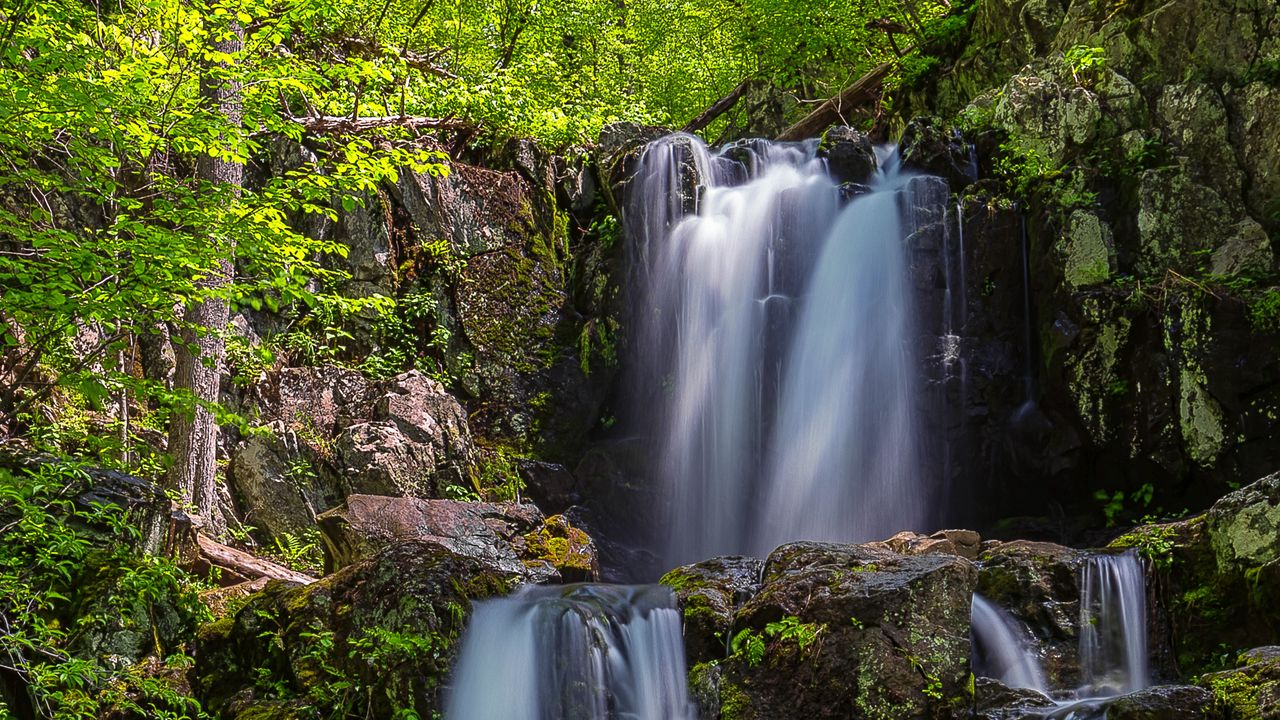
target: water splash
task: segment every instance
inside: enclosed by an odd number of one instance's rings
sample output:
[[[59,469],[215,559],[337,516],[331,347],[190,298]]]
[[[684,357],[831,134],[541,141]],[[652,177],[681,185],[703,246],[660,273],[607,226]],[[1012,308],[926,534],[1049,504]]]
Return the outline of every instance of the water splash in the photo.
[[[477,603],[464,639],[444,717],[450,720],[558,720],[566,717],[587,720],[695,720],[688,694],[680,615],[670,590],[662,586],[616,586],[583,584],[557,587],[530,587],[504,598]]]
[[[1087,560],[1083,568],[1081,586],[1080,649],[1083,683],[1080,691],[1082,695],[1101,696],[1132,692],[1148,687],[1151,681],[1148,663],[1145,577],[1141,561],[1136,552],[1131,550],[1119,555],[1094,555]]]
[[[840,192],[816,155],[816,144],[739,143],[714,154],[693,137],[678,135],[653,143],[644,154],[627,221],[634,248],[632,291],[639,293],[632,367],[633,423],[655,438],[652,474],[669,499],[665,560],[672,565],[720,554],[763,552],[792,539],[864,540],[919,526],[926,516],[915,421],[917,363],[913,355],[904,220],[914,201],[910,177],[897,172],[893,150],[878,151],[886,169],[873,181],[873,190],[840,209]]]
[[[1032,638],[1004,609],[975,593],[972,600],[971,620],[973,651],[973,667],[975,675],[994,678],[1009,686],[1036,690],[1047,695],[1049,690]]]

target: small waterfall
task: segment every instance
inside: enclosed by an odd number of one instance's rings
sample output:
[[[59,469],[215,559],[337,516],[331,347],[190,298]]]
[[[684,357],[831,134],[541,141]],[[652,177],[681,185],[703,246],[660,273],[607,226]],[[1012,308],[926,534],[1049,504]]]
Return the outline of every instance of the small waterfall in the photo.
[[[695,720],[688,694],[680,615],[670,590],[662,586],[616,586],[584,584],[553,587],[528,587],[508,597],[477,603],[463,643],[444,717],[450,720],[609,720]]]
[[[1096,555],[1089,558],[1083,567],[1081,584],[1080,651],[1083,683],[1080,694],[1090,696],[1105,696],[1137,691],[1149,686],[1145,581],[1142,562],[1134,550],[1117,555]]]
[[[1028,688],[1047,694],[1049,690],[1032,638],[1006,611],[975,592],[973,596],[971,618],[973,653],[973,668],[976,675],[994,678],[1011,687]]]
[[[920,526],[926,516],[915,419],[918,365],[913,357],[912,316],[904,242],[904,217],[913,202],[909,177],[894,170],[896,152],[880,153],[888,168],[873,181],[873,190],[840,209],[840,190],[828,176],[815,143],[743,142],[713,153],[692,136],[675,135],[651,144],[642,158],[627,225],[635,251],[632,256],[638,339],[632,343],[630,425],[655,440],[650,476],[665,489],[668,502],[664,559],[669,566],[720,554],[764,553],[789,540],[865,540]],[[689,178],[699,183],[690,200]]]

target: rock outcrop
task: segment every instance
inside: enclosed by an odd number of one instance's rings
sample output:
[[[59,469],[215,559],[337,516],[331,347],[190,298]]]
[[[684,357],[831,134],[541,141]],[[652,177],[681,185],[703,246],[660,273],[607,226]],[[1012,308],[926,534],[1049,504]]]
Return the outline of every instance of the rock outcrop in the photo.
[[[512,575],[524,574],[530,582],[577,582],[597,579],[599,571],[592,539],[562,516],[545,517],[534,505],[480,503],[354,494],[347,497],[343,505],[320,514],[317,521],[324,539],[327,570],[334,571],[373,556],[391,545],[408,540],[432,541],[459,555],[476,559]]]

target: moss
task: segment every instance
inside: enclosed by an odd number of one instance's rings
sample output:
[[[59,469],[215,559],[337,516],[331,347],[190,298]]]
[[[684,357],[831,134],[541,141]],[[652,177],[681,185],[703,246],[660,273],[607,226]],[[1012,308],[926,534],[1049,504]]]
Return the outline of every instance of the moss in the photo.
[[[721,680],[719,692],[721,715],[720,720],[750,720],[755,717],[750,697],[741,687],[727,680]]]
[[[1235,671],[1219,674],[1215,677],[1210,677],[1207,682],[1208,688],[1213,694],[1215,706],[1237,720],[1261,720],[1262,716],[1260,711],[1259,702],[1261,687],[1249,673]]]
[[[591,575],[595,568],[595,558],[591,538],[584,531],[572,526],[564,516],[557,515],[547,518],[539,529],[523,536],[528,552],[537,560],[545,561],[562,572],[568,570],[583,574]]]

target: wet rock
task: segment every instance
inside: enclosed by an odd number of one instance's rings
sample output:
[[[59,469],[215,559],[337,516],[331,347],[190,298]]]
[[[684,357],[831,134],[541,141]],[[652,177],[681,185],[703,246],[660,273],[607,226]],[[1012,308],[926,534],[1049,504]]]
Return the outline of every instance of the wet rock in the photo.
[[[831,176],[839,183],[867,183],[877,171],[877,161],[871,141],[865,134],[846,126],[835,126],[825,132],[819,145],[818,156],[825,159]]]
[[[578,482],[572,473],[562,465],[527,459],[519,459],[517,462],[518,474],[524,485],[525,493],[543,512],[554,513],[562,512],[582,499]]]
[[[1213,699],[1210,693],[1199,687],[1191,686],[1157,686],[1123,696],[1108,703],[1105,715],[1105,720],[1204,720],[1218,716],[1212,712]]]
[[[979,677],[975,679],[973,718],[977,720],[1021,720],[1042,712],[1054,706],[1053,700],[1034,690],[1023,688],[1011,688],[992,678]]]
[[[974,147],[965,141],[958,130],[945,128],[932,118],[923,117],[912,119],[907,125],[900,141],[899,149],[904,169],[941,177],[946,180],[952,192],[958,192],[977,179],[977,161]]]
[[[908,555],[943,554],[960,556],[970,560],[976,560],[979,556],[981,540],[977,532],[966,530],[942,530],[927,536],[908,531],[899,533],[884,541],[867,545],[883,546],[897,553]]]
[[[596,147],[595,158],[605,196],[618,215],[628,204],[628,187],[638,167],[638,161],[648,143],[671,133],[669,129],[627,122],[607,124],[602,130]]]
[[[449,500],[425,500],[416,498],[351,495],[342,506],[323,513],[317,520],[325,542],[326,568],[332,571],[374,556],[388,546],[410,539],[429,540],[465,557],[473,557],[507,573],[525,575],[533,582],[591,580],[599,576],[594,545],[588,535],[561,516],[546,518],[533,506],[508,503],[474,503]]]
[[[1079,622],[1080,572],[1086,553],[1051,543],[1024,541],[990,543],[980,555],[977,592],[1003,607],[1032,630],[1043,648],[1047,679],[1052,687],[1076,687],[1079,683],[1078,626]]]
[[[674,569],[663,576],[660,582],[674,590],[684,618],[685,651],[690,665],[720,659],[729,652],[729,642],[732,638],[735,613],[760,589],[763,561],[757,558],[737,556],[723,556]]]
[[[906,556],[872,546],[796,543],[777,548],[766,561],[761,590],[736,613],[734,652],[721,665],[718,693],[722,717],[780,720],[827,717],[921,717],[947,714],[967,706],[969,601],[977,578],[974,566],[960,557],[938,554]]]
[[[249,720],[290,708],[353,713],[362,717],[390,717],[412,711],[424,718],[442,710],[441,691],[473,601],[507,593],[526,576],[453,551],[433,541],[411,540],[390,546],[380,554],[305,587],[272,582],[234,615],[202,628],[195,646],[195,664],[190,673],[193,689],[206,711],[221,717]]]

